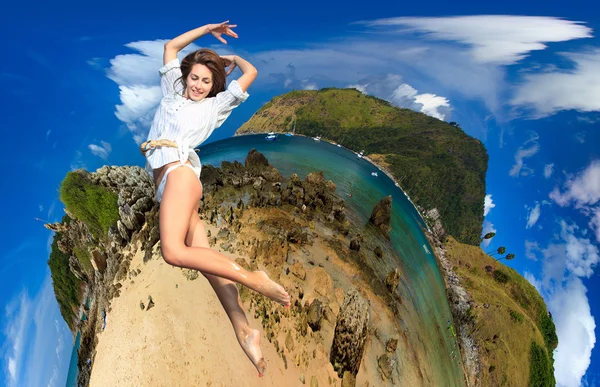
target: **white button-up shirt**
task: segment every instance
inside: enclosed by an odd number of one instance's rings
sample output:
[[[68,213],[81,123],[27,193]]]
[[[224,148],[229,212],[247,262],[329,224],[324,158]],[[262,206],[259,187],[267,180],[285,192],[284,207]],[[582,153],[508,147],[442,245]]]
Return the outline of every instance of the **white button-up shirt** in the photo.
[[[218,93],[215,97],[205,98],[199,101],[194,101],[183,97],[184,88],[181,81],[174,85],[175,81],[182,76],[179,59],[175,58],[159,70],[161,78],[161,87],[163,98],[157,110],[147,140],[156,140],[165,139],[173,141],[178,145],[178,149],[164,146],[150,149],[146,153],[146,169],[152,176],[153,170],[175,161],[183,163],[189,160],[199,178],[201,169],[200,159],[193,149],[201,144],[210,136],[212,132],[222,124],[230,114],[232,110],[248,98],[248,92],[243,92],[237,81],[233,80],[225,91]]]

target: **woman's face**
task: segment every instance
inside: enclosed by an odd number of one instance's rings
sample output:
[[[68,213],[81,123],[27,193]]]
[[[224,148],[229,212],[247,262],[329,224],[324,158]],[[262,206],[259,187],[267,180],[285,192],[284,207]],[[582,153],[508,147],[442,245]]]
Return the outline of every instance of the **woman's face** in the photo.
[[[213,76],[211,71],[204,64],[195,64],[192,68],[186,79],[186,84],[185,97],[195,101],[199,101],[205,98],[211,90],[213,85]]]

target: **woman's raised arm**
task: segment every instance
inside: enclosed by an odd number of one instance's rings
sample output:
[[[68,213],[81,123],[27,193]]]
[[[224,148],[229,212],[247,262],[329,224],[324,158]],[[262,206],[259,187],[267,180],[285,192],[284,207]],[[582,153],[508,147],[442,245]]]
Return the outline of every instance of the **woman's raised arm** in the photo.
[[[246,92],[257,76],[258,72],[256,68],[249,62],[239,56],[235,55],[225,55],[220,57],[225,61],[226,68],[230,68],[227,73],[228,76],[235,68],[235,67],[239,67],[242,72],[242,76],[236,80],[243,91]]]
[[[220,35],[224,34],[237,39],[238,35],[231,29],[238,26],[229,24],[229,20],[218,24],[208,24],[186,32],[169,41],[164,45],[163,64],[166,64],[177,57],[178,52],[197,39],[209,33],[224,44],[228,42]]]

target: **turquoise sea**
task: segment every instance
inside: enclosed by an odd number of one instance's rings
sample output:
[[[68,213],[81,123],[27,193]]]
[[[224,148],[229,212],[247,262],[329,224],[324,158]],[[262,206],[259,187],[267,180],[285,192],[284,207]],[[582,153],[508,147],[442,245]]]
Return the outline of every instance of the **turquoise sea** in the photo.
[[[353,224],[360,226],[354,231],[361,232],[362,225],[366,224],[375,205],[385,196],[392,195],[392,229],[389,243],[382,238],[400,259],[396,262],[378,262],[374,270],[382,278],[399,265],[404,273],[399,289],[407,314],[406,319],[401,322],[408,336],[426,357],[423,361],[432,366],[434,386],[465,385],[457,380],[462,376],[459,363],[451,358],[451,353],[455,348],[454,338],[449,338],[447,327],[451,316],[441,275],[429,244],[421,229],[425,225],[417,211],[402,191],[390,178],[368,161],[358,157],[354,152],[325,141],[317,141],[308,137],[279,135],[276,141],[266,141],[263,134],[238,136],[201,146],[199,155],[203,165],[210,164],[219,168],[222,161],[238,161],[243,164],[250,149],[254,148],[265,155],[271,164],[275,166],[286,179],[295,173],[302,179],[311,172],[322,171],[326,180],[331,180],[336,184],[337,194],[345,200],[347,215]],[[377,172],[378,176],[372,176],[371,172]]]
[[[418,363],[432,371],[423,384],[438,386],[464,386],[460,364],[451,358],[451,351],[455,349],[455,339],[449,336],[447,328],[451,316],[445,293],[443,282],[430,246],[420,227],[426,227],[417,211],[404,194],[385,174],[367,160],[361,159],[353,152],[325,141],[317,141],[308,137],[279,135],[277,141],[265,141],[264,134],[233,137],[201,146],[199,155],[203,165],[210,164],[219,168],[222,161],[238,161],[243,164],[250,149],[254,148],[265,155],[271,164],[275,166],[286,179],[295,173],[303,180],[310,172],[323,171],[326,180],[332,180],[337,186],[337,194],[345,200],[346,214],[354,226],[350,234],[362,231],[370,216],[372,209],[383,197],[391,195],[393,199],[392,210],[392,229],[389,242],[381,237],[381,244],[395,253],[398,261],[378,261],[377,266],[370,268],[381,278],[399,266],[404,274],[398,289],[403,301],[401,313],[402,319],[401,324],[410,343],[418,352]],[[77,351],[80,339],[78,334],[74,348],[66,387],[76,386],[77,368]],[[403,350],[401,340],[398,346],[399,351]],[[398,369],[401,373],[403,365],[398,364]],[[371,172],[378,172],[378,176],[372,176]],[[383,257],[393,257],[392,253]]]
[[[69,368],[67,376],[66,387],[77,387],[78,367],[78,350],[80,346],[81,335],[78,331],[74,344],[69,365]]]

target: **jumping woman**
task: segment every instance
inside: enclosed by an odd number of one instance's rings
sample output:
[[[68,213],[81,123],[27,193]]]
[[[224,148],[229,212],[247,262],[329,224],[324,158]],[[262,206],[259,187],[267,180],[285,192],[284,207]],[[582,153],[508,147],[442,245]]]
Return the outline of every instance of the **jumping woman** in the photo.
[[[156,199],[160,203],[159,220],[161,251],[165,261],[174,266],[198,270],[207,278],[219,299],[231,322],[240,346],[262,376],[267,368],[260,348],[260,330],[250,328],[235,283],[239,283],[287,307],[290,305],[290,297],[283,287],[271,280],[264,271],[247,271],[225,256],[210,248],[205,227],[198,217],[199,202],[204,192],[200,181],[201,163],[194,149],[205,141],[228,117],[233,109],[248,98],[247,90],[257,76],[257,69],[247,61],[236,55],[221,56],[209,49],[201,49],[188,54],[180,64],[177,54],[188,45],[203,35],[211,34],[222,43],[227,44],[222,35],[237,38],[237,34],[231,29],[237,26],[227,21],[219,24],[210,24],[191,30],[167,42],[164,47],[163,66],[159,71],[163,97],[156,113],[146,142],[142,144],[141,150],[147,159],[146,168],[153,175],[156,189]],[[226,78],[238,66],[243,74],[236,80],[231,81],[226,90]]]

